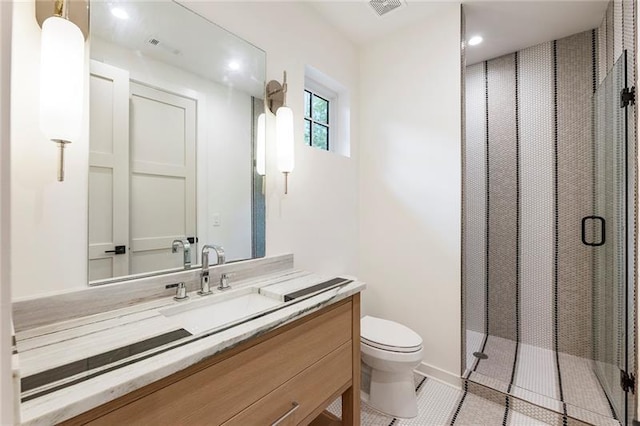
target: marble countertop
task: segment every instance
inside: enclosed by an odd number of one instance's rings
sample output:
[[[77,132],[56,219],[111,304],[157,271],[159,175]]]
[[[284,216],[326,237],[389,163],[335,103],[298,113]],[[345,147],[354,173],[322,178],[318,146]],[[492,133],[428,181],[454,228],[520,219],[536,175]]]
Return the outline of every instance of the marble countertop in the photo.
[[[233,283],[233,288],[225,292],[214,291],[213,295],[202,297],[191,291],[189,301],[176,301],[170,296],[121,308],[19,331],[16,335],[17,351],[16,357],[22,384],[20,415],[22,424],[29,425],[52,424],[68,419],[170,375],[241,343],[364,290],[365,284],[347,276],[334,287],[318,291],[287,301],[286,295],[312,287],[335,278],[296,270],[285,270]],[[185,309],[203,304],[206,298],[214,303],[248,293],[259,294],[278,301],[278,306],[248,317],[204,331],[199,330],[191,334],[183,329],[180,322],[162,314],[179,306]]]

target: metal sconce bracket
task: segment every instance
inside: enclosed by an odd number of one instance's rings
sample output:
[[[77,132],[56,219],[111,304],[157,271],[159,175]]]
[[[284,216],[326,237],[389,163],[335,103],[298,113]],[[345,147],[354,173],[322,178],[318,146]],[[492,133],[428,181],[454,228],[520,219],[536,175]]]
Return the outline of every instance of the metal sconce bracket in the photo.
[[[79,27],[84,36],[85,40],[89,37],[89,0],[36,0],[36,5],[35,10],[36,20],[41,28],[46,19],[56,15],[61,16],[62,8],[66,8],[67,19]]]
[[[266,87],[266,104],[270,111],[274,114],[276,113],[277,109],[285,105],[286,105],[287,79],[286,71],[284,71],[283,80],[282,84],[276,80],[269,81]]]

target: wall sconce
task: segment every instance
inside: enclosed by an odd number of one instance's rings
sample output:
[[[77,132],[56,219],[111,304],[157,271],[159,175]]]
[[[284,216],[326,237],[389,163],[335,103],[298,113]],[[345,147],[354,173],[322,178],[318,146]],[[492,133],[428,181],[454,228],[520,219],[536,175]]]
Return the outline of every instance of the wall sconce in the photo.
[[[293,120],[293,112],[286,104],[287,81],[285,70],[282,84],[275,80],[269,82],[266,89],[267,95],[267,103],[269,108],[276,116],[277,159],[278,169],[285,174],[285,194],[288,194],[288,174],[294,170],[294,143]]]
[[[262,177],[262,194],[266,193],[265,192],[265,185],[266,165],[266,113],[261,113],[258,117],[257,123],[256,142],[256,173]]]
[[[261,176],[265,176],[266,172],[266,113],[261,113],[258,117],[257,123],[256,146],[256,172]]]
[[[40,83],[40,124],[41,130],[47,138],[57,143],[59,150],[58,181],[64,181],[64,151],[65,145],[79,138],[81,130],[81,122],[83,111],[84,65],[85,57],[84,49],[85,39],[83,33],[79,27],[69,20],[69,0],[55,0],[53,15],[46,18],[42,24],[41,44]]]

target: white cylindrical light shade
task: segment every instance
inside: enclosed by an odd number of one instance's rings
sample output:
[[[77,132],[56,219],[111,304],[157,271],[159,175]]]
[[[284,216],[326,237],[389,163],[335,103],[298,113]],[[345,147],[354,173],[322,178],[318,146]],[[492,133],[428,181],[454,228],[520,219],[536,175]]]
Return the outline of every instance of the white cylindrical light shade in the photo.
[[[293,171],[294,165],[294,133],[293,112],[289,107],[283,106],[278,109],[276,113],[276,126],[277,148],[277,162],[279,171],[287,173]]]
[[[46,19],[42,26],[41,42],[40,115],[40,124],[42,132],[49,140],[60,140],[70,142],[77,140],[80,135],[83,110],[84,64],[84,38],[80,29],[75,24],[63,18],[54,16]]]
[[[257,123],[256,144],[256,172],[263,177],[266,173],[266,115],[267,114],[263,113],[259,115]]]

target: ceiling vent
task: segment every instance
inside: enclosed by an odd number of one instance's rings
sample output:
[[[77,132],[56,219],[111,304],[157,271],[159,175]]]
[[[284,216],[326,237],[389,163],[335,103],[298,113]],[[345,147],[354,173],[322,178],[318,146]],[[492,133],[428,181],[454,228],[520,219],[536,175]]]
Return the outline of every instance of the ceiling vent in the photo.
[[[369,4],[380,17],[390,12],[403,6],[404,4],[402,0],[370,0]]]
[[[173,46],[169,45],[165,42],[161,41],[158,37],[154,36],[151,36],[147,38],[147,43],[151,45],[152,46],[159,48],[165,51],[174,55],[180,55],[181,51]]]

